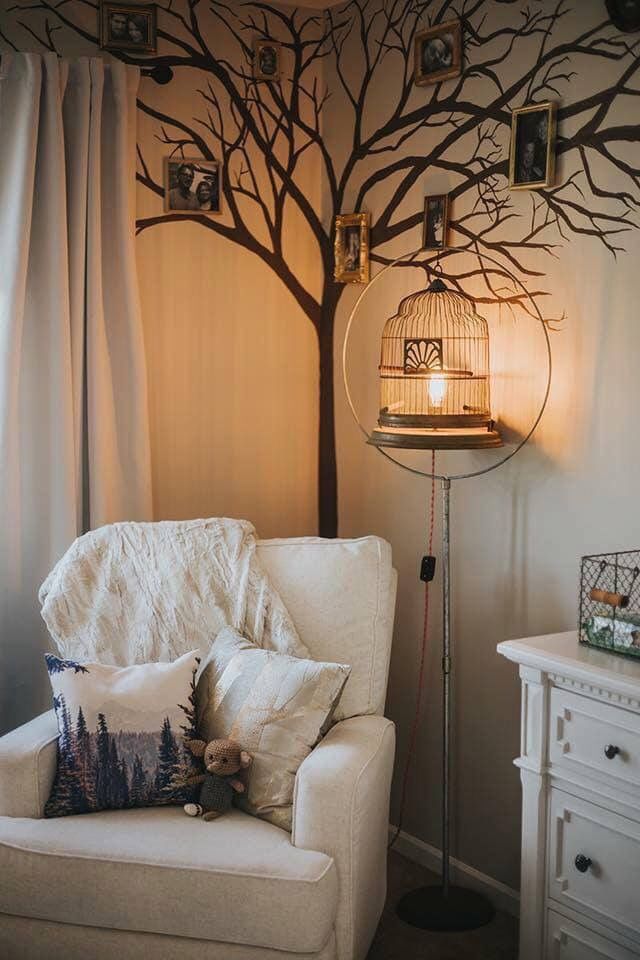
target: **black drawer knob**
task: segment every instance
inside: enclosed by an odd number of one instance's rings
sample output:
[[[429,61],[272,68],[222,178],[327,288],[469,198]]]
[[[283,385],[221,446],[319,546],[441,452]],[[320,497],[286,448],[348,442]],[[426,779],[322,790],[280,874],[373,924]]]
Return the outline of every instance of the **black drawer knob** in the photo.
[[[615,745],[610,744],[605,747],[604,752],[607,759],[614,759],[620,752],[620,748]]]
[[[584,873],[590,868],[592,864],[592,859],[582,854],[578,854],[575,859],[575,867],[579,872]]]

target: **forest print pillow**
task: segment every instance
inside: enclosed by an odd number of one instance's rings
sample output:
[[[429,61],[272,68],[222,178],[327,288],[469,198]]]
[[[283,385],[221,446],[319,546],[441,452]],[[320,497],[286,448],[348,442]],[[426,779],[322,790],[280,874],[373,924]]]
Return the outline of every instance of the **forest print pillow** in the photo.
[[[53,703],[59,728],[57,773],[50,797],[45,806],[45,817],[53,817],[114,809],[185,803],[193,799],[194,788],[188,784],[189,777],[199,772],[194,759],[184,746],[185,740],[195,738],[195,677],[199,662],[196,650],[170,663],[156,663],[119,667],[90,662],[79,663],[47,654],[45,658],[53,692]]]

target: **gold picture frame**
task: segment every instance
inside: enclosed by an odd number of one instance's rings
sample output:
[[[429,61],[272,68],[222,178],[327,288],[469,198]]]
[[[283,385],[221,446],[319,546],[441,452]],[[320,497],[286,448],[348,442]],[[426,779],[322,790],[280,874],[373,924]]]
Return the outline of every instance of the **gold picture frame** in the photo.
[[[157,49],[157,9],[155,4],[142,5],[113,2],[109,0],[101,0],[99,8],[100,48],[108,50],[147,53],[155,53]]]
[[[509,185],[512,190],[530,190],[548,188],[555,184],[555,152],[557,104],[553,101],[515,109],[512,114],[509,166]]]
[[[279,42],[262,39],[263,40],[255,39],[253,46],[254,55],[253,64],[253,75],[254,79],[275,82],[279,80],[281,75],[281,45]]]
[[[345,283],[367,283],[369,279],[370,268],[369,259],[369,236],[370,214],[365,212],[335,216],[335,227],[334,256],[335,257],[334,278],[336,282]]]
[[[192,215],[212,216],[221,214],[222,178],[222,166],[219,161],[196,158],[171,156],[164,158],[164,208],[166,212],[179,215]],[[190,168],[191,177],[181,177],[182,168]]]
[[[414,42],[414,81],[416,85],[426,85],[440,82],[460,75],[462,68],[462,20],[453,20],[432,27],[416,34]]]
[[[424,202],[423,227],[423,237],[422,250],[445,250],[447,246],[448,234],[449,194],[426,196]]]

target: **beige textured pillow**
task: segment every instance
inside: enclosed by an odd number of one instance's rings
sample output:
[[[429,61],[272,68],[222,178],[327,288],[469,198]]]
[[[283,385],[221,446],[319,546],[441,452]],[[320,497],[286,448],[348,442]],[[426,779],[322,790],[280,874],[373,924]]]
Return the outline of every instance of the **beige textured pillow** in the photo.
[[[197,688],[199,734],[207,740],[221,737],[235,740],[254,757],[246,795],[237,801],[245,810],[290,831],[295,776],[299,766],[328,728],[332,714],[351,669],[348,665],[310,661],[259,648],[229,627],[219,633],[203,666]]]

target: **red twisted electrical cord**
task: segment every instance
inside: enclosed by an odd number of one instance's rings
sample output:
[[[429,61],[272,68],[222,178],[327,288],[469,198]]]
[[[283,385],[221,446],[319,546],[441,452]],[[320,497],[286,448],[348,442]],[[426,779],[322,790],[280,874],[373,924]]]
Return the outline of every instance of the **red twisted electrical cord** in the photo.
[[[409,741],[409,746],[402,779],[400,806],[398,822],[395,833],[389,844],[389,850],[395,844],[401,832],[404,815],[408,782],[412,764],[420,717],[422,709],[424,677],[428,636],[429,594],[430,583],[426,580],[424,592],[424,617],[417,690],[415,711]],[[435,504],[435,450],[433,450],[431,464],[431,485],[429,514],[428,555],[432,556]]]

